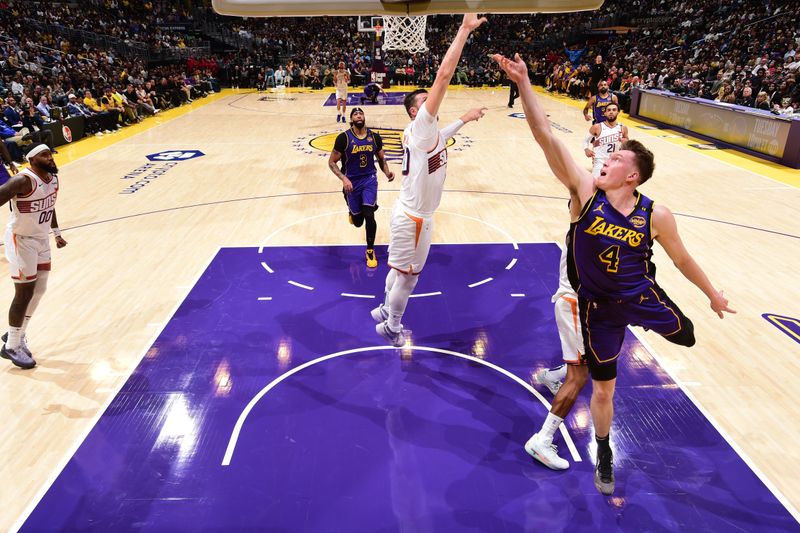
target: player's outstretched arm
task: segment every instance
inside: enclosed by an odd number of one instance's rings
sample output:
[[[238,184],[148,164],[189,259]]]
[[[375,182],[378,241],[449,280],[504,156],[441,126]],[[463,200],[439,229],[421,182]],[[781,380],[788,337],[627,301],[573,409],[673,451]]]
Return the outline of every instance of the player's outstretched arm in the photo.
[[[461,25],[456,36],[444,57],[440,66],[433,84],[428,94],[428,98],[424,105],[431,116],[436,117],[452,77],[460,60],[463,48],[470,33],[488,20],[484,17],[478,18],[476,14],[465,14]]]
[[[554,136],[545,112],[540,105],[532,90],[528,76],[527,66],[517,53],[513,61],[497,53],[493,57],[508,75],[513,80],[518,84],[525,114],[529,126],[537,143],[541,146],[551,169],[556,176],[567,188],[574,199],[579,200],[578,211],[591,196],[594,192],[594,186],[591,174],[578,166],[563,143]]]
[[[442,136],[446,139],[450,139],[467,123],[473,121],[477,121],[484,116],[488,108],[484,107],[476,108],[471,109],[454,122],[441,130]]]
[[[720,318],[724,318],[723,312],[736,313],[733,309],[729,308],[728,301],[724,296],[722,291],[717,291],[701,268],[687,251],[677,231],[677,226],[674,216],[669,209],[657,203],[653,210],[653,236],[665,250],[675,265],[686,278],[694,284],[709,298],[711,308]]]
[[[6,204],[9,200],[18,195],[25,195],[31,193],[33,188],[30,179],[27,175],[19,173],[13,176],[4,184],[0,186],[0,205]]]

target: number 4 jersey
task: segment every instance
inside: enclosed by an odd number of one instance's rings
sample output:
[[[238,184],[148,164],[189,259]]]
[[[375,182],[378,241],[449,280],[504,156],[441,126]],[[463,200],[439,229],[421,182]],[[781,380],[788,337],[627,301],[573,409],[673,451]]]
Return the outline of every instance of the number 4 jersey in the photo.
[[[24,169],[19,172],[30,179],[33,189],[28,195],[18,195],[10,200],[11,214],[8,226],[13,234],[27,237],[48,238],[59,186],[58,177],[51,174],[51,180],[47,183],[29,169]]]
[[[580,295],[588,300],[607,301],[627,301],[635,299],[649,288],[655,285],[655,265],[650,261],[652,254],[651,222],[653,201],[636,191],[637,201],[631,213],[627,217],[614,209],[602,190],[597,190],[584,207],[579,219],[571,225],[569,247],[570,281]]]

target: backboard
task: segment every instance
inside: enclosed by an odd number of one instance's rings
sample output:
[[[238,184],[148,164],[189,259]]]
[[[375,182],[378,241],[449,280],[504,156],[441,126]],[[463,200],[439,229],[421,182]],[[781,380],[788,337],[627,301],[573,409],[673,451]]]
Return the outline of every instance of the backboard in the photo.
[[[400,15],[460,14],[469,12],[502,14],[507,13],[548,13],[581,11],[598,9],[604,0],[273,0],[212,0],[213,9],[219,14],[246,17],[317,16]]]

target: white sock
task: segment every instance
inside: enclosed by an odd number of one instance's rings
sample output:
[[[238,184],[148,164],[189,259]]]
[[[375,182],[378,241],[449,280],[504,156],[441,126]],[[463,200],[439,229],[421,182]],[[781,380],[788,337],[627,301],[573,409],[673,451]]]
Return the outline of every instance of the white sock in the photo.
[[[384,306],[388,307],[389,303],[389,294],[397,278],[397,270],[392,267],[386,277],[385,284]]]
[[[391,330],[396,332],[402,330],[401,320],[407,306],[408,300],[414,289],[417,283],[419,276],[408,275],[404,274],[400,275],[398,274],[387,299],[389,316],[388,320],[388,324]]]
[[[20,329],[21,329],[21,337],[25,336],[26,329],[32,317],[30,315],[26,315],[23,320],[23,323]]]
[[[548,377],[557,381],[563,382],[566,378],[567,370],[567,364],[563,364],[558,367],[554,368],[548,370]]]
[[[560,425],[563,421],[563,419],[557,416],[552,413],[548,413],[548,415],[545,421],[539,434],[544,439],[549,443],[552,442],[554,434],[558,429]]]
[[[18,327],[9,326],[8,334],[8,338],[6,343],[6,347],[10,349],[16,349],[20,347],[21,342],[22,328]]]

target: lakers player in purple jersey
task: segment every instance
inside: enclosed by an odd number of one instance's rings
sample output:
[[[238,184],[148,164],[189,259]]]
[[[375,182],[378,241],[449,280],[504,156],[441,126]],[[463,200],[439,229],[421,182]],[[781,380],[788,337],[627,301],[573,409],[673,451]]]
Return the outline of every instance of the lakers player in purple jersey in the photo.
[[[610,92],[608,82],[603,80],[598,83],[598,93],[590,97],[583,110],[584,116],[586,121],[591,121],[594,125],[606,121],[605,111],[605,107],[612,103],[617,104],[619,107],[617,96]]]
[[[617,372],[617,362],[627,326],[636,325],[655,331],[677,345],[692,346],[695,342],[692,323],[668,297],[655,281],[655,267],[651,261],[653,240],[658,241],[680,272],[709,298],[711,309],[722,318],[724,312],[733,312],[722,292],[717,290],[683,245],[678,233],[675,218],[669,210],[641,194],[636,188],[651,177],[654,167],[653,154],[637,141],[628,141],[607,160],[596,180],[572,158],[566,146],[553,134],[546,115],[533,93],[527,75],[527,67],[518,54],[511,60],[498,54],[494,57],[507,74],[518,83],[528,124],[536,141],[542,148],[552,172],[569,189],[571,221],[568,264],[571,282],[577,293],[585,356],[593,385],[591,410],[597,444],[597,457],[594,484],[600,492],[607,495],[614,492],[613,460],[609,437],[613,413],[613,401]]]
[[[350,112],[351,128],[337,136],[328,162],[330,170],[342,181],[344,194],[348,206],[350,222],[357,227],[365,226],[366,234],[366,263],[369,268],[376,268],[378,264],[374,249],[377,226],[374,214],[378,207],[377,202],[378,180],[374,162],[377,158],[381,169],[391,183],[394,179],[394,174],[386,162],[381,135],[366,127],[364,111],[360,108],[355,108]]]

